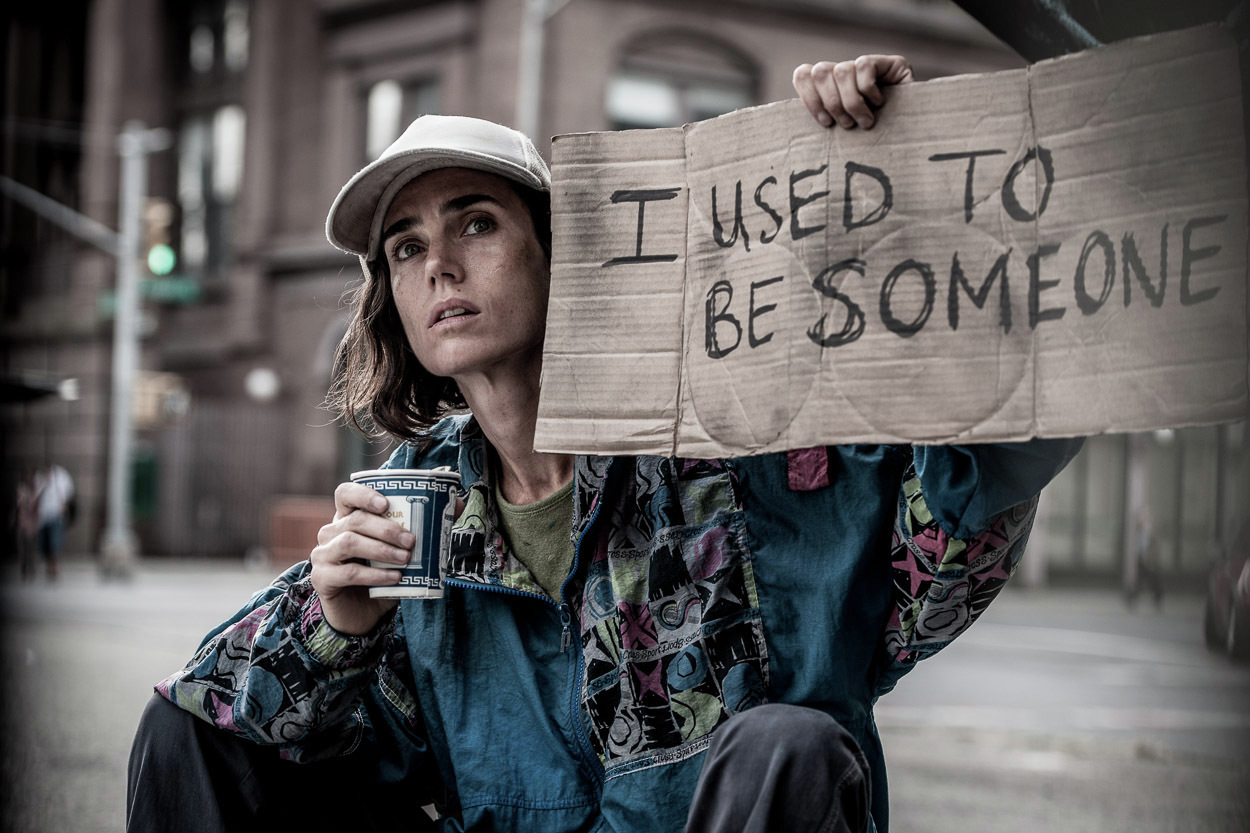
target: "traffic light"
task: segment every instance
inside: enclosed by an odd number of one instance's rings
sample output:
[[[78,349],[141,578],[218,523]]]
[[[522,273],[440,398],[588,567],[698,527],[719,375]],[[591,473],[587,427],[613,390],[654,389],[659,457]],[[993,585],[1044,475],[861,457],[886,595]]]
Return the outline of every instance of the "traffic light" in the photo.
[[[174,214],[174,210],[170,201],[159,198],[149,198],[144,208],[146,261],[150,273],[155,276],[166,276],[172,273],[177,263],[177,256],[171,245],[171,231]]]

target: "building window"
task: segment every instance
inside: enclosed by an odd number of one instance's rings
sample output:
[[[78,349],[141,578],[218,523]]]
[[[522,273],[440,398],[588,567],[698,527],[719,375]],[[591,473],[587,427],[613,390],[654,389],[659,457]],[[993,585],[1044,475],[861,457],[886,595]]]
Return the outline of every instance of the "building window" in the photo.
[[[237,195],[242,176],[245,124],[244,110],[238,105],[227,105],[217,109],[213,115],[212,124],[211,178],[214,200],[223,203],[233,203]]]
[[[364,149],[366,162],[374,160],[394,141],[411,122],[421,115],[438,113],[440,108],[440,91],[437,79],[426,78],[406,83],[388,79],[377,82],[368,87],[366,94],[366,131]]]
[[[179,228],[177,237],[178,271],[211,280],[223,277],[231,262],[232,222],[243,173],[246,115],[240,103],[250,44],[248,0],[197,0],[173,6],[181,16],[187,57],[178,96],[183,105],[179,124],[177,193]]]
[[[183,122],[178,145],[178,199],[181,218],[180,250],[183,269],[189,273],[211,278],[221,274],[230,261],[233,211],[242,177],[245,128],[245,113],[239,105],[230,104],[218,108],[210,114],[192,116]]]
[[[250,35],[247,1],[243,0],[202,0],[190,6],[188,17],[187,65],[195,77],[243,72],[247,65]]]
[[[247,4],[242,0],[228,0],[223,15],[223,60],[226,70],[230,72],[240,72],[246,68],[247,64],[250,35]]]
[[[751,61],[733,48],[703,36],[681,32],[650,33],[635,40],[625,51],[619,67],[609,82],[606,97],[606,110],[612,129],[649,128],[673,126],[709,118],[757,103],[757,70]]]
[[[188,63],[192,71],[197,74],[206,74],[212,70],[215,63],[215,51],[216,39],[211,27],[205,24],[197,24],[190,34],[189,43]]]

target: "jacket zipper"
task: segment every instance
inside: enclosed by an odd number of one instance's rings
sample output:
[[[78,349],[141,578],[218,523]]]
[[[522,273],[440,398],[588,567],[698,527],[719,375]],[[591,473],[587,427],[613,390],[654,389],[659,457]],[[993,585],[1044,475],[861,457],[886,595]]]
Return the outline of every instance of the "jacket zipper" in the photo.
[[[560,653],[564,654],[571,643],[571,615],[567,604],[559,604],[549,597],[539,594],[491,584],[485,584],[452,578],[448,578],[443,581],[444,586],[451,586],[463,589],[480,590],[538,600],[555,607],[560,617],[562,629]]]
[[[556,607],[562,627],[560,646],[560,653],[565,654],[572,643],[571,622],[571,610],[565,599],[568,582],[577,574],[582,546],[589,531],[597,519],[603,503],[601,492],[601,497],[584,528],[575,547],[573,565],[560,590],[561,599],[560,603],[544,595],[500,586],[466,581],[462,579],[444,578],[444,585],[473,590],[482,590],[527,598],[537,599]],[[575,663],[570,693],[570,714],[574,722],[575,733],[583,760],[588,764],[587,768],[601,789],[604,782],[602,765],[590,744],[586,731],[579,703],[584,657],[579,643],[574,652]],[[612,465],[610,461],[604,477],[605,490],[608,473]]]
[[[600,491],[600,499],[583,528],[572,553],[572,567],[560,587],[560,603],[546,596],[492,584],[481,584],[460,579],[450,578],[442,580],[443,585],[469,590],[485,590],[492,593],[503,593],[529,599],[538,599],[555,606],[556,612],[560,614],[560,654],[566,653],[572,643],[572,611],[565,599],[565,592],[581,561],[581,546],[597,520],[604,501]],[[585,661],[580,642],[574,650],[574,671],[569,689],[569,713],[574,721],[574,729],[581,752],[581,756],[600,788],[604,785],[604,767],[590,744],[577,695],[581,694],[582,665]],[[604,490],[607,490],[607,476],[611,471],[612,465],[610,461],[604,473]]]
[[[496,585],[465,581],[464,579],[447,578],[442,582],[446,586],[452,586],[464,589],[480,590],[535,599],[554,605],[554,601],[547,597],[539,594]]]
[[[601,789],[604,781],[602,766],[590,745],[586,734],[578,701],[583,670],[580,646],[574,652],[576,660],[570,690],[570,713],[574,722],[575,734],[583,763]],[[466,581],[461,579],[446,578],[443,585],[471,590],[484,591],[539,600],[556,607],[562,625],[561,642],[561,653],[565,654],[571,643],[571,613],[567,604],[557,604],[547,596],[500,586]]]

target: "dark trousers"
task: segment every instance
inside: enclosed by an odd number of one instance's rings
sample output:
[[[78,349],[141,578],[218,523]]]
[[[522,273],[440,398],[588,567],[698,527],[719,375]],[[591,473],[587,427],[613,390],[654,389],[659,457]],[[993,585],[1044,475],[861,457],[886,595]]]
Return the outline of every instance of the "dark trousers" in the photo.
[[[389,800],[360,791],[358,781],[363,752],[335,761],[300,765],[279,760],[275,749],[246,742],[206,724],[156,695],[150,702],[141,721],[130,758],[127,815],[127,833],[170,831],[185,833],[286,829],[311,831],[420,831],[434,829],[424,813],[399,799]],[[821,711],[775,704],[756,707],[733,718],[718,730],[709,749],[687,821],[686,833],[805,833],[837,833],[866,830],[869,808],[869,778],[865,759],[846,729]]]
[[[369,833],[434,830],[434,826],[424,811],[404,799],[402,788],[391,787],[393,794],[384,794],[383,787],[366,791],[360,786],[361,772],[377,770],[377,759],[366,745],[350,755],[322,762],[298,764],[280,759],[276,748],[252,743],[209,725],[154,694],[139,723],[128,766],[127,833],[154,833],[174,830],[180,833],[221,833],[228,831],[298,830],[302,833]]]
[[[859,747],[844,727],[823,711],[789,705],[769,704],[755,707],[731,718],[713,737],[691,806],[684,833],[848,833],[868,830],[870,786],[868,765]]]

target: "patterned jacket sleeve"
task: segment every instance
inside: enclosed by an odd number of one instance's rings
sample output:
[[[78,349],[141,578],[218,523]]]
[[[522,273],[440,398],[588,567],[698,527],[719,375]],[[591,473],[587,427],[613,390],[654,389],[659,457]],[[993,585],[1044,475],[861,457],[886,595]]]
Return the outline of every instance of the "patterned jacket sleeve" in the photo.
[[[884,638],[884,670],[878,680],[877,697],[887,692],[917,661],[932,656],[959,636],[980,616],[1002,589],[1021,559],[1035,516],[1040,490],[1079,451],[1081,440],[1039,441],[980,447],[915,449],[915,458],[903,476],[890,554],[893,577],[893,603]]]
[[[156,690],[175,704],[215,726],[259,743],[283,745],[283,756],[296,760],[308,760],[351,750],[367,726],[367,716],[360,703],[362,692],[372,683],[376,688],[400,676],[389,664],[406,661],[406,651],[394,652],[393,617],[386,618],[372,633],[358,637],[341,635],[327,623],[309,577],[309,564],[305,562],[286,571],[231,618],[209,634],[185,668],[156,685]],[[416,720],[416,709],[410,695],[398,690],[385,700],[408,713],[400,719]]]

